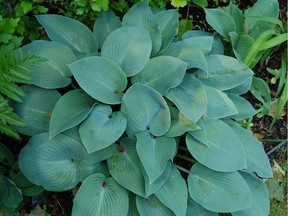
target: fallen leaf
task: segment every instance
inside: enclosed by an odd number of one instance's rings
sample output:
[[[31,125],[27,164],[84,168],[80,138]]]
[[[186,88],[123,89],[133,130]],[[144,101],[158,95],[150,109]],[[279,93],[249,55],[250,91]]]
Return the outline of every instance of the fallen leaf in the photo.
[[[256,133],[253,133],[254,137],[255,137],[259,140],[260,140],[265,137],[264,136],[264,135]]]

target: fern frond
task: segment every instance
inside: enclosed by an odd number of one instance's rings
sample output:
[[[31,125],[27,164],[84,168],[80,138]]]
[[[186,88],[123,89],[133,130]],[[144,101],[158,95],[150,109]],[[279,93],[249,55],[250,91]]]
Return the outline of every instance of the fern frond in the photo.
[[[19,135],[11,126],[2,124],[0,122],[0,131],[1,133],[14,138],[18,140],[20,140],[21,139]]]
[[[24,95],[24,93],[21,88],[20,88],[15,84],[11,82],[5,81],[7,82],[3,82],[0,78],[0,92],[1,94],[6,96],[18,102],[22,102],[21,97],[25,96]]]

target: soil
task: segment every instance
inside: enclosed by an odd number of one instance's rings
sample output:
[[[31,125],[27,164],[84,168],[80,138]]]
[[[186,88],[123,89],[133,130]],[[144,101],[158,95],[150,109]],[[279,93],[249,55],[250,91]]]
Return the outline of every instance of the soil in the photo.
[[[41,196],[32,201],[32,198],[28,198],[26,203],[23,208],[26,213],[28,213],[39,204],[43,210],[44,208],[52,216],[67,216],[71,215],[73,196],[72,191],[64,192],[59,192],[57,193],[45,191]],[[272,121],[272,117],[266,116],[259,118],[255,117],[253,120],[253,127],[251,128],[254,134],[258,134],[263,135],[262,139],[270,139],[272,140],[287,139],[287,115],[278,119],[274,127],[270,131],[269,127]],[[267,64],[261,65],[259,64],[253,69],[256,76],[264,79],[268,83],[272,93],[272,100],[275,93],[276,86],[272,85],[269,81],[272,77],[266,70],[267,67],[278,69],[281,65],[282,49],[279,49],[277,52],[273,53],[267,61]],[[205,20],[205,15],[202,9],[190,3],[189,11],[187,7],[179,10],[183,17],[187,17],[187,11],[193,20],[194,29],[203,29],[207,31],[212,31],[212,30]],[[22,137],[24,138],[22,142],[2,137],[5,142],[9,144],[9,148],[17,155],[21,149],[25,144],[29,137]],[[279,163],[285,163],[287,160],[287,146],[285,146],[270,155],[270,160],[274,159]],[[288,19],[286,14],[287,8],[286,1],[279,0],[281,11],[280,17],[283,21]],[[237,3],[242,10],[252,5],[254,1],[244,1],[236,0]],[[267,152],[278,144],[280,142],[263,142],[263,146]],[[220,0],[217,6],[213,0],[209,0],[209,7],[225,6],[229,5],[224,0]],[[252,103],[252,104],[256,109],[259,102],[249,93],[244,96]],[[190,170],[191,164],[186,163],[182,165],[180,159],[176,162]],[[51,7],[54,11],[58,6],[51,2]],[[183,172],[183,177],[187,177]],[[46,7],[49,7],[48,2]],[[287,107],[285,109],[287,113]]]

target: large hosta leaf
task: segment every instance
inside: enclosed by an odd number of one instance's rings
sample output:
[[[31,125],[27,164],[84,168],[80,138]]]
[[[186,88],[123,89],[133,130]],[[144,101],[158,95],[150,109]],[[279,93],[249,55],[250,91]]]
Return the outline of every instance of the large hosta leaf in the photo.
[[[96,36],[99,43],[99,48],[103,48],[102,47],[107,37],[110,33],[116,29],[120,28],[122,25],[120,20],[114,13],[110,11],[107,12],[102,10],[100,15],[96,20],[93,27],[93,32]]]
[[[192,199],[201,205],[205,208],[211,211],[220,212],[228,212],[241,210],[252,206],[252,199],[250,190],[247,184],[241,175],[237,172],[231,172],[225,173],[214,171],[198,163],[196,163],[191,169],[188,178],[188,185],[189,193]]]
[[[169,108],[171,116],[171,126],[169,130],[165,135],[167,137],[177,137],[183,135],[185,132],[190,131],[198,130],[200,129],[195,123],[190,120],[178,110],[178,109],[171,106],[169,106]]]
[[[160,189],[164,184],[167,180],[170,175],[172,164],[171,166],[171,161],[168,161],[166,165],[166,167],[164,171],[159,178],[157,178],[154,182],[150,183],[149,178],[143,166],[141,166],[142,173],[144,177],[145,181],[145,186],[146,198],[148,197]]]
[[[244,149],[240,140],[237,135],[227,124],[220,120],[214,119],[203,119],[203,127],[205,127],[205,131],[207,136],[208,143],[204,144],[200,142],[189,134],[187,134],[186,139],[186,143],[190,153],[202,164],[214,170],[224,172],[229,172],[247,168],[246,160],[245,156]],[[194,131],[189,133],[193,135],[199,131]],[[221,155],[221,158],[218,156]],[[230,162],[233,161],[233,163]]]
[[[26,123],[26,127],[17,127],[16,130],[21,133],[30,136],[34,135],[48,131],[50,118],[52,112],[56,103],[61,97],[60,93],[56,90],[49,90],[30,85],[26,85],[21,87],[21,88],[26,95],[22,103],[13,102],[11,105],[13,108],[15,113],[19,115]]]
[[[224,53],[224,46],[223,44],[217,35],[213,35],[212,33],[199,30],[189,30],[191,31],[187,31],[183,34],[182,39],[185,39],[193,37],[212,36],[213,36],[213,41],[212,48],[210,52],[210,54],[218,54],[223,55]]]
[[[194,122],[197,122],[205,112],[207,107],[207,97],[206,92],[203,86],[200,81],[196,79],[193,75],[186,73],[186,74],[181,84],[175,88],[170,89],[168,92],[165,96],[171,101],[175,104],[180,111],[182,113],[189,119]]]
[[[3,175],[1,175],[0,178],[0,183],[1,193],[3,193],[2,188],[3,185],[6,190],[5,191],[6,196],[4,197],[0,196],[0,207],[3,203],[3,205],[12,209],[16,209],[19,205],[23,198],[21,190],[15,185],[15,183],[8,178]]]
[[[41,40],[37,40],[28,44],[21,48],[24,54],[29,53],[36,54],[45,58],[47,58],[47,61],[41,63],[35,64],[28,66],[29,70],[33,73],[31,75],[32,84],[36,85],[40,87],[49,89],[56,88],[64,87],[70,84],[72,75],[67,65],[72,63],[76,61],[76,57],[72,51],[69,47],[63,44],[56,42],[47,41]]]
[[[123,95],[122,91],[124,91],[127,85],[127,79],[125,74],[120,67],[116,63],[109,59],[102,57],[95,56],[91,57],[87,57],[77,61],[70,65],[69,66],[76,80],[81,87],[86,92],[92,97],[104,103],[109,104],[120,104]]]
[[[222,118],[238,114],[238,110],[236,108],[234,104],[227,95],[223,92],[215,88],[207,86],[205,86],[205,88],[207,95],[207,102],[208,100],[207,107],[207,116],[210,118]]]
[[[186,182],[182,177],[179,171],[173,166],[172,166],[169,178],[166,182],[155,194],[161,202],[169,208],[178,216],[184,216],[186,215],[187,205],[188,192]]]
[[[268,158],[261,143],[248,131],[245,129],[239,126],[232,126],[232,128],[238,136],[240,139],[244,148],[247,164],[247,169],[249,172],[253,172],[257,173],[257,175],[264,178],[268,178],[273,176],[271,166]]]
[[[96,102],[95,100],[88,95],[82,90],[77,89],[70,91],[61,97],[56,104],[51,117],[49,128],[49,137],[51,138],[62,132],[75,126],[82,122],[89,114],[92,110],[93,106]]]
[[[232,100],[232,101],[236,108],[238,112],[238,114],[230,116],[232,118],[236,120],[237,121],[242,121],[255,115],[256,113],[256,111],[251,104],[247,100],[242,97],[237,95],[231,95],[233,94],[227,96]]]
[[[80,136],[83,144],[89,153],[103,149],[114,143],[117,139],[121,137],[126,128],[127,122],[126,117],[120,112],[116,112],[112,113],[112,110],[110,106],[101,104],[94,107],[92,111],[88,117],[81,123],[79,130]]]
[[[139,157],[136,150],[136,139],[126,137],[121,139],[120,145],[111,157],[107,160],[110,172],[113,178],[121,185],[130,191],[140,196],[145,197],[144,178],[141,172],[140,161]]]
[[[176,147],[176,142],[174,138],[170,138],[162,136],[163,137],[155,137],[151,135],[149,131],[143,131],[143,132],[136,134],[137,140],[136,148],[140,159],[147,174],[149,178],[149,183],[151,183],[157,179],[164,171],[168,160],[172,158],[174,154]]]
[[[251,192],[252,197],[253,205],[252,207],[235,212],[232,213],[233,216],[245,216],[249,215],[254,216],[260,216],[258,215],[268,216],[269,214],[270,206],[269,193],[267,188],[265,184],[262,180],[257,177],[256,175],[242,172],[240,173],[245,180]]]
[[[213,212],[206,209],[204,207],[197,203],[189,196],[188,199],[187,209],[186,216],[190,216],[194,215],[201,216],[217,216],[218,214],[217,212]]]
[[[178,11],[176,10],[165,10],[156,14],[156,18],[161,32],[162,39],[162,43],[159,53],[166,49],[170,44],[173,39],[177,34],[178,32],[179,24],[178,17],[179,19]]]
[[[147,31],[144,29],[132,27],[122,27],[117,29],[110,34],[103,45],[101,52],[101,55],[110,59],[116,62],[120,66],[127,76],[132,76],[140,72],[144,67],[148,61],[151,53],[152,45],[151,39]]]
[[[161,31],[156,18],[148,4],[146,0],[133,6],[124,16],[122,21],[122,25],[125,26],[131,26],[145,29],[149,32],[152,42],[152,50],[151,55],[153,56],[160,50],[162,43]]]
[[[196,75],[201,81],[205,85],[213,87],[223,91],[226,90],[231,89],[243,83],[247,80],[253,75],[253,71],[246,65],[240,62],[236,59],[228,56],[220,55],[211,55],[207,57],[208,65],[208,72],[209,70],[208,77],[206,72],[199,70]]]
[[[76,186],[80,180],[78,162],[86,158],[86,151],[80,143],[66,135],[60,134],[49,140],[48,133],[42,133],[32,137],[20,153],[19,158],[19,167],[26,177],[33,183],[37,185],[41,185],[44,189],[54,191],[61,191],[68,190]]]
[[[72,216],[78,216],[82,215],[89,216],[104,215],[102,216],[128,215],[129,203],[128,191],[121,186],[111,177],[106,178],[102,173],[96,173],[86,178],[82,184],[75,197],[72,212]]]
[[[168,56],[158,56],[150,59],[142,71],[132,78],[133,83],[139,82],[148,85],[156,90],[163,95],[167,93],[170,89],[175,87],[179,85],[182,81],[186,72],[187,64],[177,58]]]
[[[151,195],[151,196],[145,199],[141,197],[137,196],[136,199],[137,208],[141,216],[175,216],[175,214],[158,199],[155,195]]]
[[[149,129],[152,134],[156,136],[161,136],[165,134],[169,130],[171,121],[170,116],[169,108],[164,99],[157,91],[148,86],[138,83],[130,87],[125,94],[122,100],[121,111],[127,118],[127,127],[126,132],[130,137],[138,133]]]
[[[60,42],[68,46],[72,49],[79,52],[84,53],[90,53],[98,51],[98,42],[95,36],[87,26],[78,21],[64,16],[51,14],[47,15],[37,15],[36,17],[38,21],[44,28],[49,38],[53,41]]]
[[[231,32],[236,31],[236,27],[235,23],[233,19],[229,14],[222,10],[217,8],[218,9],[205,9],[206,17],[206,19],[209,25],[211,25],[219,34],[228,39],[229,39],[229,32]]]

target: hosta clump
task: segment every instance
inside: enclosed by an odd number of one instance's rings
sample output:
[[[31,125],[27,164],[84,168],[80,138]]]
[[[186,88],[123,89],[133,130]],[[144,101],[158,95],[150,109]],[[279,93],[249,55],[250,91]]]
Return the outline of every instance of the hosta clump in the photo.
[[[175,38],[178,30],[178,14],[176,10],[168,10],[154,14],[145,1],[134,6],[123,17],[122,21],[111,12],[105,12],[96,20],[93,32],[76,20],[56,15],[41,15],[36,17],[43,26],[51,41],[35,41],[23,47],[23,52],[31,52],[44,57],[49,60],[32,68],[32,86],[22,86],[23,90],[26,94],[25,101],[14,105],[16,112],[29,123],[26,128],[21,128],[21,133],[32,136],[28,143],[21,152],[19,159],[20,168],[30,181],[52,191],[69,190],[82,183],[74,199],[72,215],[156,215],[217,215],[217,212],[230,212],[234,215],[269,215],[269,197],[266,187],[259,177],[267,178],[272,176],[268,159],[260,143],[236,122],[252,116],[255,112],[252,106],[240,95],[248,91],[253,73],[248,67],[232,57],[223,55],[224,49],[220,40],[211,34],[203,31],[188,31],[180,38]],[[190,171],[175,162],[193,161]],[[188,177],[183,178],[179,171],[187,172]]]

